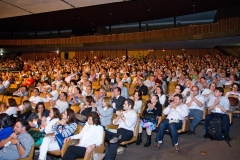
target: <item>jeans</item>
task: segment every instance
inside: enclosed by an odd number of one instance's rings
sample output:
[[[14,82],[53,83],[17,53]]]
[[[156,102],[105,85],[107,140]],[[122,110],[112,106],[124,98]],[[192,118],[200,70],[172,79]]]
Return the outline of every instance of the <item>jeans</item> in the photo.
[[[120,128],[117,130],[117,134],[118,134],[122,135],[122,138],[116,143],[109,143],[108,150],[105,156],[104,160],[114,160],[117,152],[118,147],[121,142],[131,140],[133,136],[133,131],[122,128]],[[106,140],[109,141],[116,135],[116,133],[108,132],[110,131],[105,130],[106,132]]]
[[[156,141],[162,141],[163,139],[165,130],[167,130],[168,129],[172,138],[173,142],[173,144],[178,144],[178,135],[177,130],[181,129],[182,127],[182,123],[181,119],[178,123],[173,122],[175,123],[169,123],[169,119],[164,119],[159,125],[159,129],[157,134],[156,137]]]
[[[199,123],[202,119],[203,115],[203,111],[198,109],[190,109],[190,113],[189,113],[188,117],[193,117],[193,119],[190,125],[190,130],[193,131],[194,131],[194,129]]]
[[[230,129],[230,123],[229,116],[227,114],[215,113],[211,112],[213,113],[210,113],[210,114],[206,116],[205,121],[205,131],[207,131],[210,121],[215,117],[218,118],[220,118],[223,123],[223,130],[225,131],[229,131]]]

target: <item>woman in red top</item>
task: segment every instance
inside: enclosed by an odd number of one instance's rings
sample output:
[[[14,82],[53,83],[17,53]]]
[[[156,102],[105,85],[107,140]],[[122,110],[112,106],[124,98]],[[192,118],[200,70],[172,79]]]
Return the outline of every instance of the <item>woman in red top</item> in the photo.
[[[32,76],[33,75],[29,75],[29,77],[22,86],[26,86],[26,87],[34,85],[34,80]]]

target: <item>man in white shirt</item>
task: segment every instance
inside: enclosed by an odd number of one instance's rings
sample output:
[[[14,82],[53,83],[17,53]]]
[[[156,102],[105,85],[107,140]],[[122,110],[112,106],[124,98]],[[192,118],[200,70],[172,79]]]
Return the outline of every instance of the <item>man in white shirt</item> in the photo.
[[[125,111],[117,111],[117,117],[113,120],[113,124],[116,125],[118,125],[117,134],[115,133],[109,132],[111,131],[106,130],[106,141],[107,139],[110,143],[108,149],[108,150],[105,156],[105,160],[114,160],[117,152],[118,147],[121,142],[131,140],[133,136],[134,130],[137,120],[137,115],[135,111],[133,110],[132,109],[134,105],[134,101],[130,99],[126,99],[123,106]]]
[[[229,133],[230,127],[230,122],[229,117],[227,113],[228,109],[229,111],[230,104],[228,98],[227,98],[223,96],[224,92],[224,89],[221,87],[217,87],[214,93],[214,96],[209,100],[208,107],[211,112],[210,114],[206,116],[205,121],[205,129],[206,133],[204,136],[204,138],[209,138],[208,134],[207,136],[208,128],[210,122],[214,117],[219,118],[220,118],[223,123],[223,128],[225,139],[226,141],[230,141]]]
[[[32,108],[34,109],[36,105],[38,102],[42,102],[42,99],[39,95],[40,92],[38,88],[34,88],[33,92],[34,94],[35,95],[31,96],[29,100],[31,103]]]
[[[144,85],[146,85],[150,91],[154,86],[155,84],[155,79],[154,75],[150,75],[150,78],[149,79],[144,81]]]
[[[59,95],[58,91],[56,89],[56,84],[52,84],[51,88],[51,92],[48,92],[46,88],[44,91],[44,98],[41,99],[45,102],[49,102],[51,100],[57,100]]]
[[[57,75],[59,76],[56,76],[55,81],[54,81],[51,83],[56,85],[56,89],[59,90],[60,88],[61,82],[62,84],[61,76]]]
[[[6,76],[2,76],[3,81],[2,84],[3,84],[5,88],[9,88],[10,84],[10,83]]]
[[[189,130],[188,134],[195,134],[194,130],[197,125],[198,125],[201,120],[203,116],[203,112],[204,108],[205,98],[203,96],[199,95],[199,88],[197,86],[193,86],[192,89],[192,95],[187,98],[186,103],[186,104],[189,108],[190,112],[188,116],[189,117],[193,117],[193,121],[192,122],[190,125],[190,132]]]
[[[175,94],[174,97],[174,101],[171,103],[170,103],[169,107],[165,108],[163,111],[164,114],[167,115],[167,118],[165,119],[160,123],[158,132],[156,137],[156,141],[158,142],[155,148],[158,149],[162,146],[164,134],[166,129],[168,129],[171,135],[175,148],[175,152],[177,152],[178,153],[180,149],[179,150],[178,143],[178,135],[177,130],[182,128],[182,122],[189,113],[189,110],[187,105],[185,104],[183,104],[183,98],[181,94]]]
[[[69,105],[66,100],[67,98],[67,94],[66,92],[62,92],[60,95],[58,100],[57,101],[53,100],[50,100],[50,103],[52,107],[60,109],[59,110],[61,115],[64,111],[65,113],[65,111],[69,106]]]

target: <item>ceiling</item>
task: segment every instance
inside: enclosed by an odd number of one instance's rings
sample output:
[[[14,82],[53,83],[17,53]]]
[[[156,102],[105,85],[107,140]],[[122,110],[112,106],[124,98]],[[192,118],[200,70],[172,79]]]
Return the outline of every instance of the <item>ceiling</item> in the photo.
[[[0,4],[1,8],[0,13],[0,32],[41,31],[74,29],[106,26],[115,25],[159,19],[177,16],[181,16],[208,11],[216,10],[222,7],[236,5],[240,4],[240,0],[135,0],[131,1],[121,0],[0,0]]]

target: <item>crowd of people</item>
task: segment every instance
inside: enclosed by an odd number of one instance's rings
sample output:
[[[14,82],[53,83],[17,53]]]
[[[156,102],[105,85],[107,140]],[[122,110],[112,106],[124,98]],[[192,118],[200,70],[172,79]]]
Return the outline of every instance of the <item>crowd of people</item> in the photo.
[[[21,82],[19,88],[11,94],[14,98],[9,98],[6,105],[1,104],[0,125],[0,159],[9,159],[9,152],[12,159],[26,157],[30,152],[32,145],[40,145],[39,154],[39,160],[45,160],[48,151],[58,150],[62,149],[63,144],[72,139],[81,139],[77,144],[69,146],[62,158],[67,160],[84,157],[85,153],[89,153],[96,147],[100,146],[104,135],[109,144],[104,160],[114,160],[120,143],[132,139],[138,115],[141,115],[137,141],[136,145],[141,145],[143,128],[146,128],[147,141],[143,147],[150,147],[152,131],[158,129],[155,148],[160,149],[163,144],[165,130],[169,130],[174,146],[174,152],[180,152],[177,130],[182,128],[182,123],[186,117],[193,117],[188,135],[195,135],[195,129],[202,119],[204,110],[206,107],[211,113],[205,117],[204,137],[208,138],[208,126],[213,117],[222,118],[225,141],[230,141],[230,124],[228,112],[238,109],[238,103],[240,99],[239,86],[239,78],[240,62],[238,58],[218,55],[211,56],[208,54],[201,57],[195,57],[186,53],[175,56],[171,55],[158,59],[153,56],[146,56],[142,59],[129,57],[111,59],[106,57],[101,57],[92,60],[84,59],[80,60],[74,59],[30,59],[22,60],[24,64],[23,70],[18,73],[6,72],[1,72],[0,79],[0,93],[5,94],[6,89],[16,82]],[[118,126],[116,133],[110,132],[107,127],[112,124]],[[167,87],[172,84],[176,84],[174,92],[170,94]],[[84,126],[79,134],[74,134],[78,124]],[[17,104],[14,96],[23,98],[22,104]],[[158,125],[158,118],[165,115],[165,119]],[[37,132],[28,132],[37,127]],[[35,138],[36,133],[41,135],[39,139]],[[77,111],[70,108],[77,105]],[[46,103],[50,103],[50,108],[46,108]],[[224,94],[224,89],[230,91]],[[133,87],[134,93],[129,92]],[[9,60],[13,65],[15,61]]]

